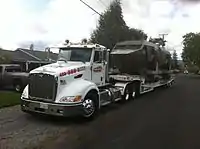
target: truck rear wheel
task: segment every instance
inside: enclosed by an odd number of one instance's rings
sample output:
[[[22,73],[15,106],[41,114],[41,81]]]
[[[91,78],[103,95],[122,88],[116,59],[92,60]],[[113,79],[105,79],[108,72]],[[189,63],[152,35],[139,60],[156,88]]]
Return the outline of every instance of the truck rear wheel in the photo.
[[[134,88],[131,84],[130,86],[126,86],[124,93],[124,95],[122,95],[122,101],[126,101],[130,99],[134,99],[134,95],[135,96],[133,93],[135,93]]]
[[[87,119],[91,119],[95,117],[97,113],[98,109],[98,105],[97,103],[98,99],[98,95],[92,92],[87,95],[86,96],[83,102],[83,110],[84,114],[83,112],[83,117]]]
[[[135,85],[135,96],[136,98],[140,96],[140,87],[141,83],[140,82],[136,82]]]

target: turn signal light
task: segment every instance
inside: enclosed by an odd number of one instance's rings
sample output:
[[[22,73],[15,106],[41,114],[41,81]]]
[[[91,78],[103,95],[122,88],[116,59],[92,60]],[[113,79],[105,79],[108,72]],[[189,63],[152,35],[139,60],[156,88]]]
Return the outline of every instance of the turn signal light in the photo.
[[[78,102],[81,101],[81,96],[77,96],[74,98],[74,102]]]

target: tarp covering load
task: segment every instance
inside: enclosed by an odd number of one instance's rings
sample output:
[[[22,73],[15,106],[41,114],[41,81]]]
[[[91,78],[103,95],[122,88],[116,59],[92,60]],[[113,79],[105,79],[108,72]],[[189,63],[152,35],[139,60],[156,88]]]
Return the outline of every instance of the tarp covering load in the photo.
[[[149,71],[168,70],[170,69],[170,61],[171,57],[169,52],[161,48],[157,45],[153,43],[146,41],[125,41],[116,44],[111,53],[110,61],[111,63],[111,68],[116,67],[118,68],[121,73],[124,73],[134,75],[139,74],[143,74]]]
[[[160,46],[158,51],[159,53],[158,59],[159,63],[159,69],[162,70],[170,70],[171,68],[171,55],[169,51],[165,50],[165,48],[161,47]]]

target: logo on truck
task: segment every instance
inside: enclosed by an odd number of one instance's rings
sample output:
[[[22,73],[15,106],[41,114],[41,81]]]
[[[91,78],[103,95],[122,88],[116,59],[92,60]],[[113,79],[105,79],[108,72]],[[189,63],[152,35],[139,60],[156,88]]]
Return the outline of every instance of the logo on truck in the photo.
[[[86,69],[84,65],[83,67],[76,68],[68,70],[65,71],[60,73],[61,78],[62,76],[71,75],[81,71],[84,71]]]
[[[102,66],[99,66],[95,68],[92,70],[95,72],[101,72],[102,70]]]

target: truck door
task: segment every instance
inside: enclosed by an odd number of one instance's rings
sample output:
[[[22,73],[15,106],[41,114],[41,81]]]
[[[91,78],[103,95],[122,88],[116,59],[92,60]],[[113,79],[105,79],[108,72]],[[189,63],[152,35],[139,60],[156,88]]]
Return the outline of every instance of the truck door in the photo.
[[[105,48],[103,51],[103,83],[105,84],[107,77],[107,75],[108,71],[107,73],[108,68],[106,67],[110,67],[108,65],[108,61],[107,57],[108,59],[107,55],[107,51]]]
[[[92,75],[92,81],[98,85],[103,85],[105,81],[104,75],[105,69],[104,70],[103,56],[103,52],[99,50],[97,50],[94,52],[94,56],[93,63],[91,70],[93,71],[91,71]]]

